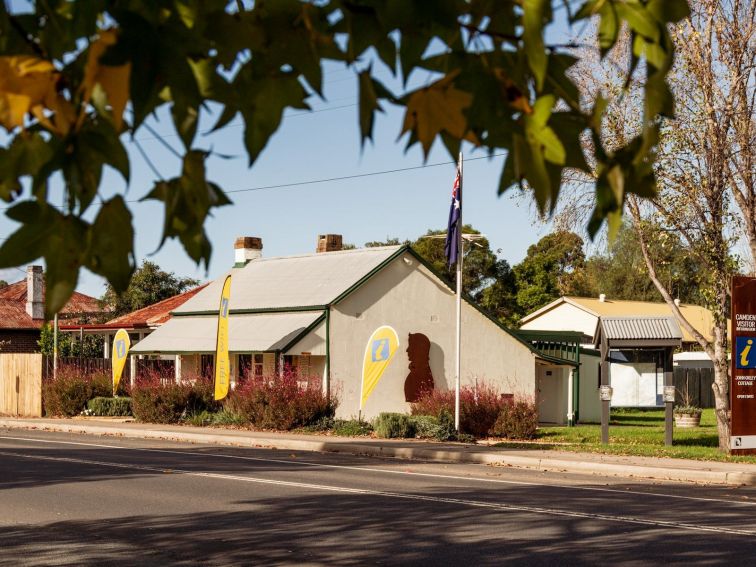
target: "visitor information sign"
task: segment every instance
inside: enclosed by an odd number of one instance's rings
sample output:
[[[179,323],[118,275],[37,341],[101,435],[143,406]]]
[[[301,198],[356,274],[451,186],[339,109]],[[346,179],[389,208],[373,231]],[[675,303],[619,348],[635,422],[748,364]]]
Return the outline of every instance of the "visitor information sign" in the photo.
[[[736,276],[732,281],[732,329],[731,336],[732,352],[730,392],[731,412],[731,448],[734,453],[756,453],[756,278]]]

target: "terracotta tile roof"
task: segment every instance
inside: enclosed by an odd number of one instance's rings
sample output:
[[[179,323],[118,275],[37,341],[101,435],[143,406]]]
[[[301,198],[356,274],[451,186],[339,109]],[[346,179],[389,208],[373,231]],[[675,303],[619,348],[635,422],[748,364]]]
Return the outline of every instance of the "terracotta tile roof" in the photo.
[[[163,300],[154,304],[108,321],[104,326],[117,328],[126,327],[152,327],[161,325],[171,318],[170,312],[177,308],[193,297],[209,284],[204,284],[200,286],[178,295]]]
[[[0,329],[36,329],[40,328],[42,324],[42,320],[34,320],[27,314],[24,303],[20,303],[12,300],[4,299],[0,298]]]
[[[0,288],[0,328],[9,329],[35,329],[41,326],[43,320],[34,320],[26,313],[27,289],[26,279]],[[88,315],[99,314],[104,312],[97,299],[75,291],[70,300],[59,313],[59,317],[69,322],[78,321],[78,315]]]

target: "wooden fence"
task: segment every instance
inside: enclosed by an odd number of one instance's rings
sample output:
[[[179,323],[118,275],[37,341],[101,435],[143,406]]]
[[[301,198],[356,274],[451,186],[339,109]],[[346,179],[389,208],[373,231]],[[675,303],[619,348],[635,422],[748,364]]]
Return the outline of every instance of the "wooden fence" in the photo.
[[[712,386],[714,379],[714,373],[713,369],[707,368],[692,368],[676,367],[674,370],[674,383],[676,390],[676,404],[681,405],[685,403],[686,391],[691,404],[703,408],[714,408],[714,395],[712,390]]]
[[[42,354],[12,353],[2,353],[0,357],[0,415],[5,415],[29,417],[42,417]]]

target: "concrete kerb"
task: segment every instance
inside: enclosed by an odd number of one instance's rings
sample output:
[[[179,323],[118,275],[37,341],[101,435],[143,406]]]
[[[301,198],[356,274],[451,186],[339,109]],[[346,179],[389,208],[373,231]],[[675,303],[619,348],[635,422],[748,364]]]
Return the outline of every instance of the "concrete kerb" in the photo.
[[[449,463],[463,463],[522,468],[546,472],[567,472],[605,476],[713,484],[756,486],[756,472],[742,471],[708,470],[587,461],[568,459],[536,457],[489,451],[465,451],[463,447],[458,450],[406,447],[393,447],[379,444],[295,439],[291,438],[235,435],[154,429],[128,429],[104,425],[64,423],[57,424],[30,422],[14,419],[0,419],[0,426],[12,429],[49,431],[100,435],[113,437],[180,441],[199,444],[215,444],[242,447],[337,453],[358,455],[420,460]]]

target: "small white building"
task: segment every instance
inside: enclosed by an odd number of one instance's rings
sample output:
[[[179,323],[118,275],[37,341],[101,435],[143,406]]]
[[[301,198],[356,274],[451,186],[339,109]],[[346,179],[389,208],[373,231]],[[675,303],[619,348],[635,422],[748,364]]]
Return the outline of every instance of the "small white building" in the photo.
[[[410,334],[423,334],[429,343],[428,362],[436,389],[453,389],[455,368],[455,292],[409,247],[401,246],[340,250],[339,235],[323,235],[318,247],[321,252],[287,257],[263,258],[261,239],[248,237],[236,239],[236,264],[232,271],[229,336],[233,384],[249,373],[270,376],[288,364],[302,375],[319,376],[325,389],[339,396],[338,417],[356,416],[358,412],[363,357],[369,336],[380,326],[389,325],[398,332],[400,347],[363,410],[368,418],[384,411],[409,411],[404,388],[409,371],[409,359],[406,351]],[[499,324],[470,303],[463,302],[462,384],[483,380],[496,386],[501,393],[536,398],[536,375],[547,368],[559,370],[569,363],[539,352],[530,344]],[[198,373],[213,363],[218,305],[225,274],[173,312],[173,318],[131,349],[135,355],[175,355],[182,374]]]
[[[680,336],[674,340],[681,342],[683,352],[696,348],[698,344],[692,335],[675,323],[671,309],[666,303],[607,299],[603,294],[598,298],[562,297],[524,317],[521,322],[521,331],[570,331],[582,334],[585,349],[599,346],[601,322],[627,318],[667,318]],[[662,393],[668,364],[665,352],[667,345],[658,345],[657,349],[649,348],[650,342],[659,338],[653,333],[643,334],[646,327],[639,327],[633,338],[636,342],[635,346],[628,342],[621,348],[613,346],[608,354],[609,383],[614,389],[611,405],[615,407],[663,407]],[[592,398],[585,400],[586,406],[582,407],[583,399],[581,395],[580,421],[593,421],[601,415],[597,391],[600,381],[598,368],[600,356],[581,359],[581,393],[589,389],[593,391]],[[679,304],[679,308],[688,321],[702,334],[710,340],[713,330],[713,316],[708,309],[695,305]],[[696,353],[684,352],[675,355],[676,363],[695,359],[698,367],[711,367],[711,363]],[[587,375],[595,376],[589,387]]]

